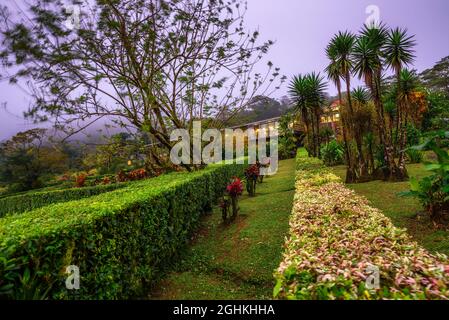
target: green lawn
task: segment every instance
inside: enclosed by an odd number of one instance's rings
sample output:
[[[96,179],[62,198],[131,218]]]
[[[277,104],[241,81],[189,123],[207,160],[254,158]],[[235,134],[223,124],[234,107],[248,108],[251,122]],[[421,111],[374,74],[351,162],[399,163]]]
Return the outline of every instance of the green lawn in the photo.
[[[249,198],[246,194],[241,198],[240,202],[241,213],[237,220],[229,225],[222,225],[220,208],[215,208],[212,215],[204,218],[200,230],[180,262],[170,274],[156,286],[151,295],[152,299],[268,299],[272,297],[273,281],[273,272],[278,266],[281,260],[282,247],[289,228],[288,224],[294,193],[295,159],[280,161],[279,172],[274,176],[266,178],[263,184],[258,184],[257,197]]]
[[[407,229],[409,234],[418,242],[430,251],[443,253],[449,255],[449,231],[436,229],[426,215],[422,212],[423,210],[419,203],[416,199],[408,197],[400,197],[396,194],[400,192],[409,190],[409,182],[392,183],[379,181],[359,184],[350,184],[348,186],[371,201],[372,205],[382,210],[386,216],[390,217],[396,226]],[[420,163],[407,166],[410,176],[421,178],[428,174]],[[334,172],[344,180],[346,171],[345,166],[333,167]]]

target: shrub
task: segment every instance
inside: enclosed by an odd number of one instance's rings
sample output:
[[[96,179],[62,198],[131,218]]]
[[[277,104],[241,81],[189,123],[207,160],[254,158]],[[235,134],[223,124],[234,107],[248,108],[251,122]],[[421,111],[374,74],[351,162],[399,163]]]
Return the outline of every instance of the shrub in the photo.
[[[127,174],[129,180],[133,181],[138,180],[142,180],[148,177],[149,176],[147,171],[144,169],[136,169]]]
[[[333,140],[331,142],[325,145],[321,148],[321,155],[324,162],[327,166],[334,166],[338,165],[343,164],[344,152],[343,148],[337,141]]]
[[[406,153],[408,160],[409,158],[409,163],[414,164],[422,163],[424,156],[423,152],[418,150],[412,149],[407,149]]]
[[[0,217],[11,214],[17,214],[37,209],[52,204],[80,199],[89,197],[122,188],[126,186],[126,184],[112,184],[110,185],[81,188],[75,188],[42,192],[30,192],[18,195],[9,196],[0,199]]]
[[[240,179],[236,177],[234,177],[229,185],[227,186],[226,191],[229,196],[231,201],[232,213],[232,219],[235,219],[237,216],[239,211],[238,202],[238,197],[242,195],[243,191],[243,185]]]
[[[82,173],[82,174],[77,175],[75,181],[75,187],[77,188],[81,188],[85,186],[86,179],[87,177],[86,175]]]
[[[449,262],[446,256],[431,254],[411,240],[404,230],[394,227],[391,221],[378,210],[369,206],[368,201],[343,185],[338,177],[325,168],[321,161],[298,155],[297,162],[296,192],[290,222],[290,237],[286,240],[284,258],[275,274],[277,283],[274,289],[274,296],[283,299],[449,299]],[[379,288],[366,287],[366,282],[373,267],[378,268],[380,279]]]
[[[202,212],[210,209],[212,205],[223,193],[230,178],[243,173],[243,165],[213,165],[204,170],[191,173],[174,173],[134,183],[125,188],[86,199],[53,205],[20,215],[14,219],[7,217],[0,220],[0,291],[11,298],[36,297],[35,293],[41,293],[38,298],[63,299],[123,299],[142,296],[148,293],[148,285],[160,276],[164,270],[190,238],[191,233],[198,225],[198,220]],[[67,275],[63,273],[68,265],[77,265],[80,271],[80,289],[74,293],[66,289],[65,282]],[[27,279],[25,286],[23,279]]]
[[[257,182],[260,172],[260,170],[259,165],[255,164],[250,166],[245,170],[246,186],[248,194],[252,197],[256,195],[256,188]]]
[[[121,170],[117,173],[116,177],[116,181],[119,182],[124,182],[128,181],[128,177],[126,173],[122,170]]]
[[[449,152],[439,146],[440,140],[449,140],[449,131],[447,132],[441,132],[433,133],[422,145],[413,147],[410,149],[420,153],[424,150],[432,150],[437,157],[437,162],[427,162],[425,165],[426,170],[432,173],[430,176],[425,177],[419,181],[415,178],[411,178],[410,191],[401,193],[404,196],[413,196],[419,199],[419,200],[430,216],[434,220],[438,220],[441,216],[443,212],[449,212]]]

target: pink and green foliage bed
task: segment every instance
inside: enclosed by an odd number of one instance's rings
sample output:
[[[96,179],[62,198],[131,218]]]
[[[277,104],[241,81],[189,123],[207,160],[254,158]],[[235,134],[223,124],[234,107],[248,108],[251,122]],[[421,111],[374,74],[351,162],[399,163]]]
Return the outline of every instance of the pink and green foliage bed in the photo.
[[[286,242],[283,260],[275,274],[277,282],[274,292],[275,297],[281,299],[449,299],[449,260],[445,255],[432,255],[413,241],[404,230],[395,227],[390,220],[379,210],[371,207],[365,198],[357,195],[342,184],[339,178],[329,171],[320,160],[310,158],[298,151],[297,164],[296,193],[290,221],[290,234]],[[377,290],[366,287],[366,280],[373,266],[380,270],[380,282]]]

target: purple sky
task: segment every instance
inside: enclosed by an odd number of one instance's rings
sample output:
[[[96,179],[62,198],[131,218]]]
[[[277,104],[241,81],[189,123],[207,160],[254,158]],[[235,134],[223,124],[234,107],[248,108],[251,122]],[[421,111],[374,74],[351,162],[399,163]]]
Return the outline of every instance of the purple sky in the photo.
[[[290,78],[294,74],[315,71],[322,71],[327,63],[324,53],[324,49],[332,36],[339,30],[349,30],[355,32],[360,29],[368,16],[365,11],[369,5],[375,5],[379,7],[381,20],[391,27],[407,27],[411,34],[415,34],[417,43],[416,52],[417,58],[413,67],[421,71],[430,67],[436,62],[449,54],[449,0],[420,0],[416,1],[404,0],[254,0],[248,0],[248,11],[246,19],[247,27],[253,29],[258,27],[261,34],[261,39],[269,39],[277,41],[267,58],[281,68],[281,72]],[[27,96],[19,89],[10,86],[4,81],[0,81],[0,104],[7,102],[8,112],[0,108],[0,141],[18,131],[34,127],[31,123],[27,125],[21,117],[22,112],[28,105]],[[274,95],[279,97],[287,93],[285,86]],[[335,89],[330,87],[328,91],[334,95]]]

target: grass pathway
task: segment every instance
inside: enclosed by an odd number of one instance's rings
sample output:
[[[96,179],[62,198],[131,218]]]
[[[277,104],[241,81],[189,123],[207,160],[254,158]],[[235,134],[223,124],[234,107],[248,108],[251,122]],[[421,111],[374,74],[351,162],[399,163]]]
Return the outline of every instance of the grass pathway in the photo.
[[[220,208],[215,208],[212,215],[205,217],[196,238],[183,256],[183,260],[178,263],[174,271],[169,274],[157,286],[151,294],[151,298],[158,299],[268,299],[272,298],[273,280],[273,272],[278,266],[281,259],[282,247],[285,237],[288,233],[288,224],[294,193],[295,161],[291,160],[280,161],[279,171],[276,175],[266,178],[262,184],[258,184],[256,197],[250,198],[246,195],[242,196],[239,203],[241,209],[240,214],[236,221],[229,225],[222,225]]]

